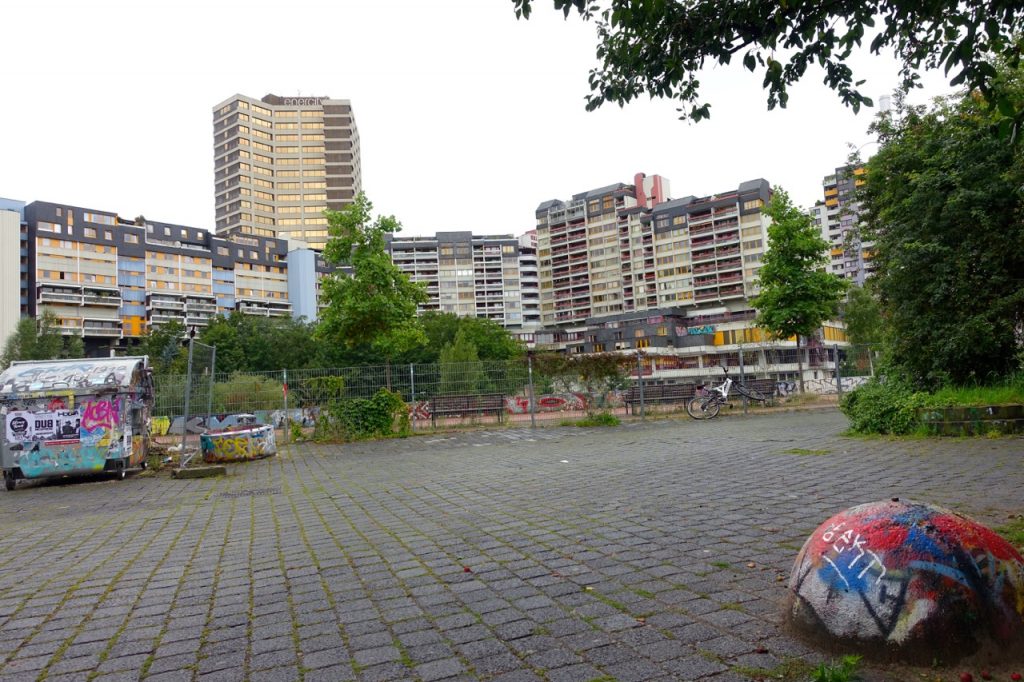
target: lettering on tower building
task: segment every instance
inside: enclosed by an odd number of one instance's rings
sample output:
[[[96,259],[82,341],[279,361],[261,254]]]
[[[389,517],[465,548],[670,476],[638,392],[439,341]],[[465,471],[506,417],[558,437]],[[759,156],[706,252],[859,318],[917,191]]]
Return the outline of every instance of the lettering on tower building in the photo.
[[[320,106],[326,98],[320,97],[305,97],[303,98],[283,98],[283,106]]]

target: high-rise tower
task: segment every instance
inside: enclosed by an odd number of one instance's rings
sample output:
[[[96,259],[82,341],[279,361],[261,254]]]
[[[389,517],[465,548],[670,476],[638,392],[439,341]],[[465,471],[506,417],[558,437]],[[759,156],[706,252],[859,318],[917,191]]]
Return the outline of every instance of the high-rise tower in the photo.
[[[338,210],[350,203],[361,189],[360,141],[350,101],[319,97],[285,97],[269,94],[260,99],[236,94],[213,109],[216,213],[217,234],[236,233],[303,240],[314,248],[322,248],[327,240],[327,222],[323,214],[324,209]]]

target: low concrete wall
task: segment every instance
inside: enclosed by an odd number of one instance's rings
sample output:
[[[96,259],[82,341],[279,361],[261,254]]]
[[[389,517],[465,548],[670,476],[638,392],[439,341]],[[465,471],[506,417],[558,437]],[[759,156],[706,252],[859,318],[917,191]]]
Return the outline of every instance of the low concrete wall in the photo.
[[[930,408],[918,410],[918,418],[928,432],[934,435],[963,436],[970,435],[982,435],[993,432],[1005,434],[1024,433],[1024,405],[998,405],[994,406],[968,407]]]

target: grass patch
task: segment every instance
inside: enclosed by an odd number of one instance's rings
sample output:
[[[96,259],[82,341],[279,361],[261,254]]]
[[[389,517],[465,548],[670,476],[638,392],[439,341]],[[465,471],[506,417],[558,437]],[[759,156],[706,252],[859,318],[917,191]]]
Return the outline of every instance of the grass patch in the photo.
[[[715,562],[710,562],[710,565],[720,569],[730,569],[731,565],[727,562],[717,561]]]
[[[655,594],[649,591],[641,589],[635,589],[634,591],[637,595],[647,599],[653,599],[655,596]]]
[[[861,657],[857,655],[846,655],[839,662],[823,663],[813,670],[811,678],[811,682],[851,682],[859,679],[857,671]]]
[[[559,426],[594,427],[617,426],[621,424],[621,420],[616,416],[608,412],[602,412],[577,420],[562,420]]]
[[[1024,551],[1024,515],[1018,515],[1005,524],[995,529],[996,531],[1019,550]]]
[[[821,456],[829,454],[832,451],[825,449],[816,449],[794,448],[790,448],[782,451],[784,454],[788,454],[804,456]]]
[[[960,406],[981,406],[1024,403],[1024,373],[1018,373],[1002,382],[987,386],[977,386],[945,387],[935,392],[932,397],[935,406],[945,407]]]

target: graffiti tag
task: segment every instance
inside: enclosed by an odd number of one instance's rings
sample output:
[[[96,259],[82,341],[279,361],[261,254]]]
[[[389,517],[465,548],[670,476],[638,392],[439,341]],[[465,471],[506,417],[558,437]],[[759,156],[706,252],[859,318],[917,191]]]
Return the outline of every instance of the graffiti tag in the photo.
[[[92,432],[96,428],[112,429],[117,425],[120,412],[120,399],[114,398],[112,399],[86,400],[83,404],[81,422],[82,429]]]

